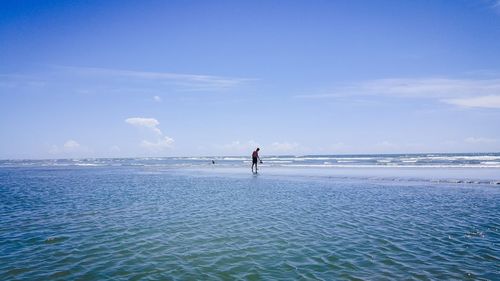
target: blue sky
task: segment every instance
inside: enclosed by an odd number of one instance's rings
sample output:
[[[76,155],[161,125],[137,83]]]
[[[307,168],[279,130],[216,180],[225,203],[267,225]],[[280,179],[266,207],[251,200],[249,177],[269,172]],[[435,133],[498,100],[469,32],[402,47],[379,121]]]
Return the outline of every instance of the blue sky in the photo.
[[[0,158],[128,157],[139,156],[247,155],[258,145],[264,154],[338,154],[361,153],[470,152],[500,152],[500,2],[487,0],[423,1],[90,1],[4,1],[0,4]]]

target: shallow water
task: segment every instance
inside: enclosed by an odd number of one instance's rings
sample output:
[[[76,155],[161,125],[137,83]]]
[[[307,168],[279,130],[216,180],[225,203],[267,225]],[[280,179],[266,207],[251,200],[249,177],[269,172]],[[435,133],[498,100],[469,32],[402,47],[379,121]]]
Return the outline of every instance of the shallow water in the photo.
[[[268,175],[255,176],[243,174],[213,173],[174,169],[161,170],[144,167],[20,167],[0,169],[0,280],[69,280],[248,279],[325,279],[415,279],[419,280],[442,279],[500,280],[500,189],[496,186],[403,181],[393,182],[380,180]]]
[[[383,167],[390,168],[398,167],[415,168],[477,168],[500,169],[500,153],[444,153],[432,154],[426,153],[422,154],[376,154],[354,155],[289,155],[282,156],[260,155],[264,162],[263,166],[280,167],[338,168],[375,167],[379,168]],[[248,167],[251,163],[251,156],[205,156],[201,157],[158,157],[136,158],[98,158],[76,159],[46,159],[42,160],[20,159],[0,160],[0,167],[29,166],[43,166],[47,167],[68,166],[117,166],[194,167],[203,167],[210,166],[214,161],[218,166],[231,167]]]

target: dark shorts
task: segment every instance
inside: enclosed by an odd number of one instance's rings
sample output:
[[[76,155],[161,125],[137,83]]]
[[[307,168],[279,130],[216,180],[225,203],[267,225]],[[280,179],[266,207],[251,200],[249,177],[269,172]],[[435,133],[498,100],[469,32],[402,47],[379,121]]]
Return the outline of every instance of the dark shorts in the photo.
[[[252,162],[253,164],[257,164],[257,157],[252,157]]]

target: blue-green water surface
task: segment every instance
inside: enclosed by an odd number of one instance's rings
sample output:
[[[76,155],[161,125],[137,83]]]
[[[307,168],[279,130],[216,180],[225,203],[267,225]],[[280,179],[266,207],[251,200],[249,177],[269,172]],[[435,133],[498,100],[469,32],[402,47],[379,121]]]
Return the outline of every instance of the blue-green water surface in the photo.
[[[149,170],[143,167],[15,167],[0,169],[0,280],[218,280],[244,279],[249,280],[358,280],[456,280],[500,280],[500,190],[498,186],[423,182],[397,182],[316,177],[288,177],[275,175],[223,174],[175,170]]]

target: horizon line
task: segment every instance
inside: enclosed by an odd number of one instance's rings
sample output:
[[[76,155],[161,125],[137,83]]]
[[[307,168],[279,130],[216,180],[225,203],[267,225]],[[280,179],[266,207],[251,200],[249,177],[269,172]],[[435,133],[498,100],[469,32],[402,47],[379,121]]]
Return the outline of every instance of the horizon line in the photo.
[[[463,155],[472,154],[500,154],[500,150],[495,152],[491,151],[489,152],[424,152],[402,153],[349,153],[327,154],[303,154],[299,155],[289,154],[270,154],[268,155],[264,154],[264,157],[282,157],[291,156],[296,157],[319,156],[362,156],[385,155],[413,155],[436,154],[440,155],[453,154]],[[141,158],[145,159],[162,158],[168,159],[169,158],[184,158],[203,157],[207,158],[220,157],[246,157],[246,155],[203,155],[199,156],[143,156],[121,157],[81,157],[53,158],[4,158],[0,159],[0,161],[16,161],[33,160],[37,161],[50,160],[76,160],[99,159],[136,159]],[[252,158],[249,155],[248,158]]]

